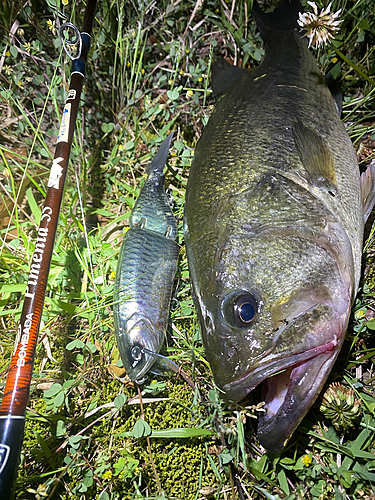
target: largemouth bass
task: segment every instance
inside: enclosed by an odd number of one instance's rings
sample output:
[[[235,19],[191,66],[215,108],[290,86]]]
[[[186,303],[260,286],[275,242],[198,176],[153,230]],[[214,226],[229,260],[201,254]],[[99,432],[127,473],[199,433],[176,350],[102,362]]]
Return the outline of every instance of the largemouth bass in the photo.
[[[167,200],[164,186],[165,178],[163,171],[173,134],[169,134],[151,163],[148,176],[130,215],[130,228],[125,234],[119,257],[115,281],[114,308],[115,334],[123,365],[130,379],[141,383],[155,362],[155,353],[159,353],[163,343],[168,322],[173,282],[177,267],[178,254],[177,237],[177,224]]]
[[[261,383],[265,413],[259,417],[258,436],[263,447],[273,452],[281,451],[323,386],[343,343],[351,307],[360,280],[364,214],[356,155],[329,88],[297,25],[298,13],[302,8],[298,1],[286,1],[270,14],[264,14],[256,4],[253,11],[266,47],[266,55],[260,66],[250,70],[236,68],[223,61],[216,62],[213,68],[213,91],[219,101],[197,145],[187,187],[184,230],[190,272],[205,349],[217,384],[230,400],[239,401]],[[372,176],[367,175],[368,193],[373,191]],[[369,195],[366,208],[367,215],[371,211],[373,200]]]

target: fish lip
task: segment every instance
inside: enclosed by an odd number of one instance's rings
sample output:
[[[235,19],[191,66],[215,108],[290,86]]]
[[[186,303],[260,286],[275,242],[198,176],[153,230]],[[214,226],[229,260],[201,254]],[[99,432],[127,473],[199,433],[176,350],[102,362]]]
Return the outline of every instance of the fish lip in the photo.
[[[250,369],[237,379],[229,383],[222,386],[223,391],[225,391],[226,396],[229,400],[236,401],[240,401],[256,387],[265,380],[272,377],[282,370],[289,368],[295,367],[323,354],[340,349],[344,336],[342,335],[335,335],[333,339],[327,343],[321,345],[310,349],[306,351],[294,354],[288,357],[270,361],[266,365],[262,364],[254,369]],[[258,379],[252,383],[251,380],[252,376]]]
[[[274,382],[270,379],[265,379],[262,388],[262,398],[265,402],[264,408],[266,412],[259,414],[257,434],[259,441],[266,450],[276,454],[280,453],[287,443],[293,433],[307,413],[320,392],[341,348],[341,343],[332,351],[326,351],[286,370],[285,375],[281,374],[279,380],[276,376]]]
[[[251,378],[257,370],[249,370],[245,376],[224,388],[227,397],[236,401],[241,399],[263,381],[261,400],[265,402],[264,408],[265,412],[259,415],[257,435],[260,443],[268,451],[274,453],[280,453],[297,427],[308,411],[321,390],[328,374],[339,352],[344,339],[344,334],[326,343],[302,353],[293,355],[286,359],[270,362],[263,371],[261,376],[252,386]],[[284,361],[283,366],[280,366],[280,361]],[[278,374],[281,368],[283,373]]]

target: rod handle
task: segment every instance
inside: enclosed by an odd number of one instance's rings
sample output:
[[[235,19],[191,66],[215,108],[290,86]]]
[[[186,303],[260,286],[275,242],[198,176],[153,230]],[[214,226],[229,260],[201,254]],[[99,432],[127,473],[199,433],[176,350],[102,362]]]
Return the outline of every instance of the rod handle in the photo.
[[[15,479],[17,472],[18,464],[23,440],[25,423],[25,418],[20,416],[0,416],[0,500],[12,500],[14,495]]]

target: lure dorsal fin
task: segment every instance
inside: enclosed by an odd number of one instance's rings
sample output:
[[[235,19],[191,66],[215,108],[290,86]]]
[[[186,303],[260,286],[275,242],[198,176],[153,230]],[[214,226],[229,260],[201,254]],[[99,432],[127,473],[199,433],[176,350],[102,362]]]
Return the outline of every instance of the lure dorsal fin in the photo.
[[[373,160],[367,168],[366,171],[361,174],[361,189],[362,199],[364,211],[364,221],[366,222],[375,204],[375,160]]]
[[[230,88],[243,74],[246,70],[240,67],[234,66],[229,63],[223,58],[215,57],[212,66],[212,87],[214,95],[216,99],[221,95],[225,94]]]
[[[301,161],[308,175],[308,181],[314,186],[318,188],[325,188],[331,191],[331,194],[335,194],[337,185],[336,174],[333,156],[326,141],[322,136],[318,135],[316,131],[306,126],[298,118],[295,122],[292,128],[293,136],[297,151]]]

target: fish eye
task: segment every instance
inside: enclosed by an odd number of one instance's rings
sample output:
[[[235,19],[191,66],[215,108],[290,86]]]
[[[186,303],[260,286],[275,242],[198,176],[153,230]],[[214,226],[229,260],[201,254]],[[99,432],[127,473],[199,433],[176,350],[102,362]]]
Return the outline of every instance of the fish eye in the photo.
[[[235,319],[242,324],[246,324],[251,323],[255,319],[256,313],[256,304],[253,297],[250,295],[239,298],[238,303],[234,303],[234,307]]]
[[[255,320],[257,316],[259,307],[258,301],[252,293],[244,290],[238,290],[240,291],[233,292],[224,298],[222,305],[222,312],[226,321],[232,326],[243,328],[250,326]]]

